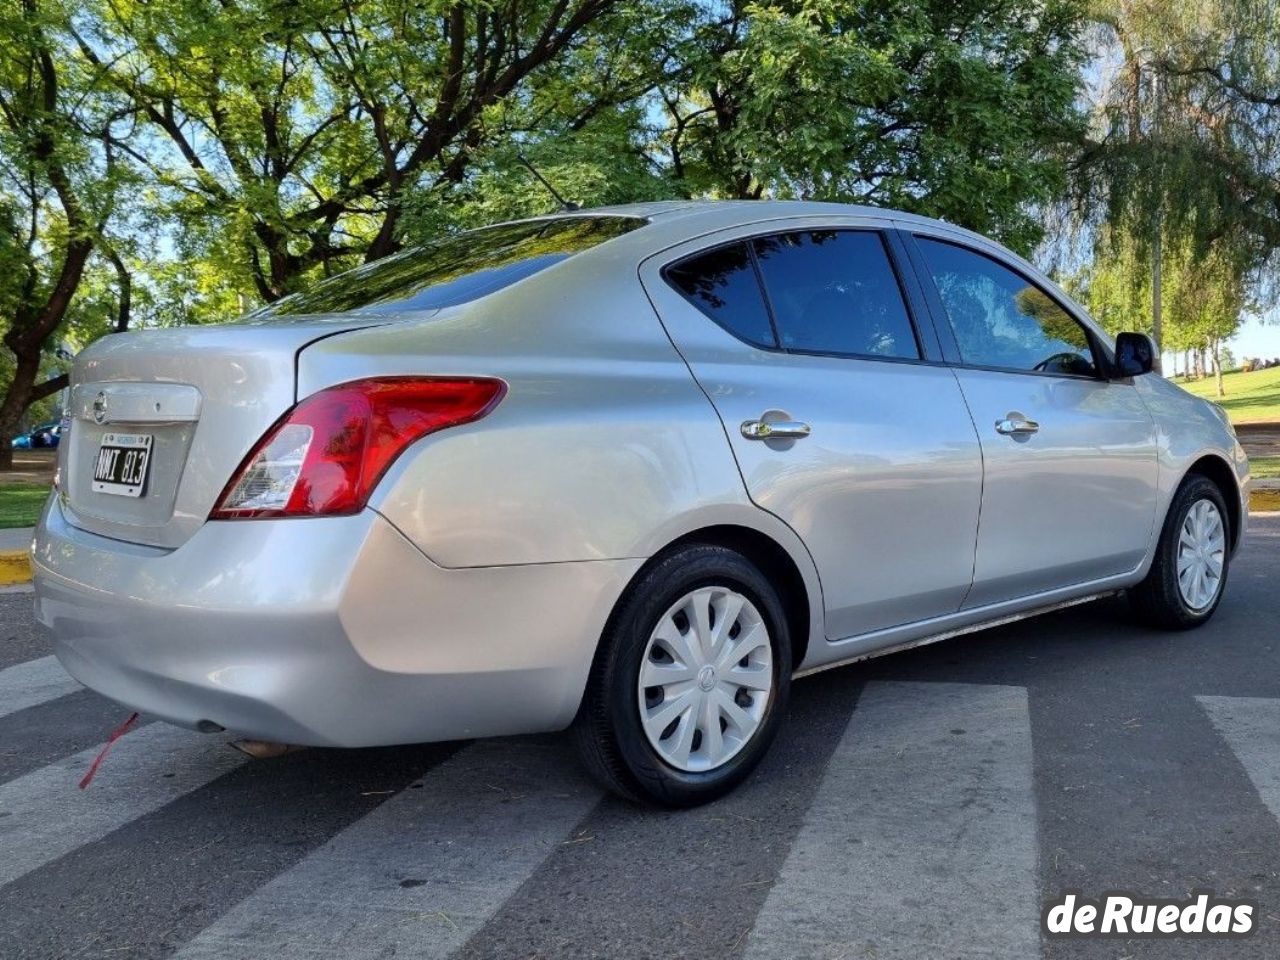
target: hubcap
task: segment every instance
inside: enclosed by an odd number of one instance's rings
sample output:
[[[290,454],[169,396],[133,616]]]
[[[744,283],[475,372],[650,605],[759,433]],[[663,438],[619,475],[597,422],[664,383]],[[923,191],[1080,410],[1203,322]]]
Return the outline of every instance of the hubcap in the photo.
[[[1221,585],[1225,559],[1225,528],[1220,511],[1211,500],[1201,499],[1193,504],[1183,521],[1179,538],[1177,558],[1177,571],[1179,590],[1183,600],[1192,610],[1201,610],[1209,606],[1217,596]]]
[[[755,606],[744,596],[726,587],[705,587],[687,593],[661,617],[648,640],[639,674],[638,695],[641,720],[648,741],[666,763],[683,772],[701,772],[717,768],[739,753],[758,731],[773,688],[772,650],[767,627]]]

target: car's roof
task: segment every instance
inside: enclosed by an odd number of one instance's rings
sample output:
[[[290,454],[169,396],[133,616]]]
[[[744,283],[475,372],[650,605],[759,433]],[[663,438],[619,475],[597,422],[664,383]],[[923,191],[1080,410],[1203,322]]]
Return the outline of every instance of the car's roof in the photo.
[[[853,220],[864,218],[890,222],[896,227],[943,232],[952,239],[961,239],[977,248],[995,252],[1047,286],[1059,297],[1075,306],[1079,315],[1087,317],[1087,312],[1029,261],[990,238],[948,222],[893,209],[841,203],[795,200],[678,200],[618,205],[553,213],[533,220],[573,216],[616,216],[640,218],[648,222],[644,228],[631,231],[572,258],[585,268],[614,254],[623,262],[630,257],[641,261],[652,254],[726,230],[803,218]]]
[[[832,202],[799,200],[706,200],[683,200],[653,201],[585,208],[549,213],[548,217],[573,216],[622,216],[643,218],[651,221],[708,217],[719,219],[736,219],[743,223],[783,216],[863,216],[886,217],[932,223],[942,222],[889,208]]]
[[[653,228],[645,233],[662,233],[665,239],[674,241],[716,231],[777,219],[805,217],[870,217],[893,220],[908,226],[913,224],[941,228],[991,244],[991,240],[949,223],[893,209],[841,203],[799,200],[672,200],[635,203],[548,213],[547,218],[570,216],[619,216],[641,218],[649,221]]]
[[[576,209],[573,213],[589,215],[612,215],[642,217],[652,220],[703,215],[723,216],[727,215],[740,217],[744,223],[763,217],[821,215],[894,217],[921,220],[925,218],[892,209],[834,202],[799,200],[739,200],[695,199],[685,200],[655,201]]]

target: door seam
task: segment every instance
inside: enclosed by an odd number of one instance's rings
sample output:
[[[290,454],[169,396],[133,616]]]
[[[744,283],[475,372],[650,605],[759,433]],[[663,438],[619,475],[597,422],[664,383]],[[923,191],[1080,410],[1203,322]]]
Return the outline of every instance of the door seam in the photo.
[[[822,614],[822,637],[830,643],[826,628],[825,590],[822,584],[821,573],[808,545],[795,529],[783,518],[757,503],[752,496],[730,436],[728,426],[707,391],[693,371],[689,362],[671,335],[638,270],[637,279],[660,327],[699,392],[703,396],[721,429],[730,456],[748,502],[757,509],[774,518],[793,534],[808,558],[819,590],[818,607]]]
[[[948,369],[954,380],[972,427],[980,458],[980,478],[978,511],[975,529],[974,545],[970,584],[956,609],[955,613],[962,611],[970,596],[976,583],[976,565],[982,526],[982,519],[985,502],[985,490],[986,476],[985,453],[975,418],[966,393],[954,367],[949,365]]]

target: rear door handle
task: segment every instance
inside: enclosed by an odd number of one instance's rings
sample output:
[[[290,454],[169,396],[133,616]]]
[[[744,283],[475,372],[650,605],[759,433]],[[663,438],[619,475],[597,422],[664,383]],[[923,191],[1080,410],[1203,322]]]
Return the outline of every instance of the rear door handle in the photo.
[[[996,421],[995,428],[998,433],[1005,435],[1025,435],[1037,433],[1039,429],[1038,422],[1026,418],[1019,414],[1011,413],[1003,419]]]
[[[740,430],[743,437],[750,440],[770,440],[801,439],[809,436],[811,432],[811,426],[807,423],[796,421],[776,421],[748,420],[741,424]]]

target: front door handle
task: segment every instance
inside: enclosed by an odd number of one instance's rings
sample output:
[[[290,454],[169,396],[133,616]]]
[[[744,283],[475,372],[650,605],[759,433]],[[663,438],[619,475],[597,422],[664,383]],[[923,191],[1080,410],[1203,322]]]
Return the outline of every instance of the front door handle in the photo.
[[[1014,436],[1034,434],[1039,430],[1038,422],[1028,419],[1017,413],[1010,413],[1003,419],[996,421],[995,426],[996,431],[1001,434]]]
[[[780,421],[748,420],[741,424],[740,430],[743,437],[750,440],[777,440],[800,439],[810,436],[811,428],[808,423],[784,420]]]

